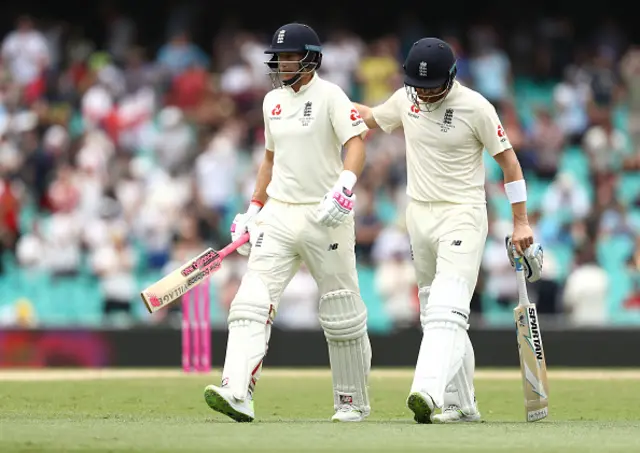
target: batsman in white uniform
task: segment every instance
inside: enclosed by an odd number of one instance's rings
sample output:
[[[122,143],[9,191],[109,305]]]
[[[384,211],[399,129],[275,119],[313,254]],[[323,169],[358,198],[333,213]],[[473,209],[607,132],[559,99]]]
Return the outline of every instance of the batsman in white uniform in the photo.
[[[407,402],[418,423],[472,421],[480,420],[474,393],[473,379],[475,364],[473,348],[467,333],[471,298],[476,284],[488,229],[484,183],[483,149],[487,149],[503,170],[506,192],[512,205],[514,226],[512,240],[519,253],[526,253],[530,282],[540,277],[542,250],[537,244],[533,245],[533,234],[528,222],[526,210],[526,187],[520,165],[493,106],[481,95],[456,81],[456,59],[449,44],[435,38],[423,38],[413,45],[404,64],[404,88],[397,91],[385,103],[373,108],[355,104],[369,128],[379,127],[387,133],[403,126],[407,152],[407,192],[409,199],[406,215],[419,291],[423,335],[412,387]],[[434,413],[437,408],[444,409],[438,415]]]
[[[254,420],[253,394],[267,349],[271,328],[282,292],[304,261],[320,288],[319,319],[327,341],[333,379],[335,421],[362,421],[370,412],[367,384],[371,361],[371,351],[367,328],[367,311],[360,295],[354,250],[355,240],[353,208],[355,199],[352,190],[364,166],[365,156],[364,136],[368,130],[351,101],[337,85],[321,79],[316,73],[322,60],[321,45],[315,32],[306,25],[294,23],[283,26],[274,33],[270,49],[265,52],[273,57],[267,62],[275,88],[265,96],[263,105],[266,145],[265,157],[259,171],[252,201],[246,213],[237,215],[232,226],[232,238],[237,238],[246,231],[250,232],[250,243],[239,249],[240,254],[249,254],[248,270],[231,305],[228,320],[228,342],[221,387],[210,385],[205,390],[205,399],[211,408],[241,422]],[[344,163],[341,154],[344,146],[345,152]]]

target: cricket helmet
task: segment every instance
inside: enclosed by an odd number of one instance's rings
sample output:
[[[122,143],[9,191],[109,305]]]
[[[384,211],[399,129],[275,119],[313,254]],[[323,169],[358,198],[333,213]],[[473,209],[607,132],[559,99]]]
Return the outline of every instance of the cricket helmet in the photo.
[[[310,72],[320,68],[322,59],[322,48],[320,40],[315,31],[307,25],[299,23],[292,23],[281,26],[274,34],[270,46],[264,53],[272,55],[271,59],[265,63],[269,68],[269,73],[275,86],[279,87],[291,85],[298,81],[304,72]],[[298,70],[294,72],[284,72],[280,70],[279,61],[279,53],[298,53],[304,56],[299,60],[295,61],[298,65]],[[281,79],[281,74],[293,74],[293,77],[286,80]]]
[[[426,111],[432,111],[439,106],[452,86],[457,72],[455,55],[451,47],[445,42],[437,38],[430,37],[421,39],[413,44],[403,65],[404,73],[404,85],[411,100],[421,108],[426,104]],[[429,102],[422,101],[418,98],[416,89],[433,89],[443,87],[440,92],[431,94],[427,97],[438,98],[437,106],[429,106]]]

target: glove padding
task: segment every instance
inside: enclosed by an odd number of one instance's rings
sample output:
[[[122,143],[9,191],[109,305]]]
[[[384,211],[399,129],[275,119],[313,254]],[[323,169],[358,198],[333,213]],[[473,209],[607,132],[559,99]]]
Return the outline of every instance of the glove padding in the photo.
[[[318,220],[320,224],[328,227],[335,228],[343,222],[348,216],[352,214],[356,196],[353,192],[344,187],[337,186],[324,196],[324,197],[318,208]]]
[[[539,281],[542,275],[543,261],[543,247],[538,243],[532,243],[525,251],[522,261],[523,266],[526,279],[530,282]],[[505,236],[505,244],[507,251],[508,257],[512,267],[515,268],[515,263],[513,247],[511,239],[511,236]]]
[[[230,229],[232,241],[236,240],[246,232],[251,233],[251,228],[253,225],[253,220],[256,214],[247,212],[245,213],[240,213],[236,215],[231,225]],[[251,240],[236,249],[238,253],[244,256],[249,256],[251,249]]]

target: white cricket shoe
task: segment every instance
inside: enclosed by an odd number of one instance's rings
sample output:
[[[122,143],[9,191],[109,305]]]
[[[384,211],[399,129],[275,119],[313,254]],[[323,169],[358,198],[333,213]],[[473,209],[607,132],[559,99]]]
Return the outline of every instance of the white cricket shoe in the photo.
[[[358,409],[354,406],[350,404],[344,404],[339,407],[337,411],[331,419],[334,422],[360,422],[364,420],[368,414],[366,414],[362,411]]]
[[[435,409],[435,404],[430,396],[424,392],[415,391],[410,394],[406,402],[407,406],[414,414],[414,419],[417,423],[424,424],[432,424],[431,416]]]
[[[243,401],[236,399],[232,394],[230,390],[212,385],[210,385],[205,388],[204,394],[205,400],[209,407],[214,410],[229,417],[237,422],[251,422],[255,419],[254,405],[253,400],[248,398]]]
[[[481,415],[475,403],[472,411],[463,412],[459,406],[455,405],[450,405],[443,409],[442,413],[433,415],[432,419],[433,423],[445,424],[450,423],[475,422],[480,421]]]

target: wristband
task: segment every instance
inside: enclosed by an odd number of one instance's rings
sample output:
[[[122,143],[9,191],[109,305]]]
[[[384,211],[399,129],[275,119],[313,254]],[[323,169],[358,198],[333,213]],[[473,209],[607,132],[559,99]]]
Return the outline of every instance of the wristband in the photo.
[[[513,204],[527,201],[527,195],[526,184],[524,180],[518,180],[504,184],[505,191],[508,198],[511,204]]]
[[[338,182],[339,185],[351,191],[352,191],[354,186],[357,181],[357,176],[352,172],[348,170],[344,170],[340,175]]]
[[[247,214],[251,216],[255,215],[260,211],[263,206],[260,202],[256,200],[252,200],[247,210]]]

